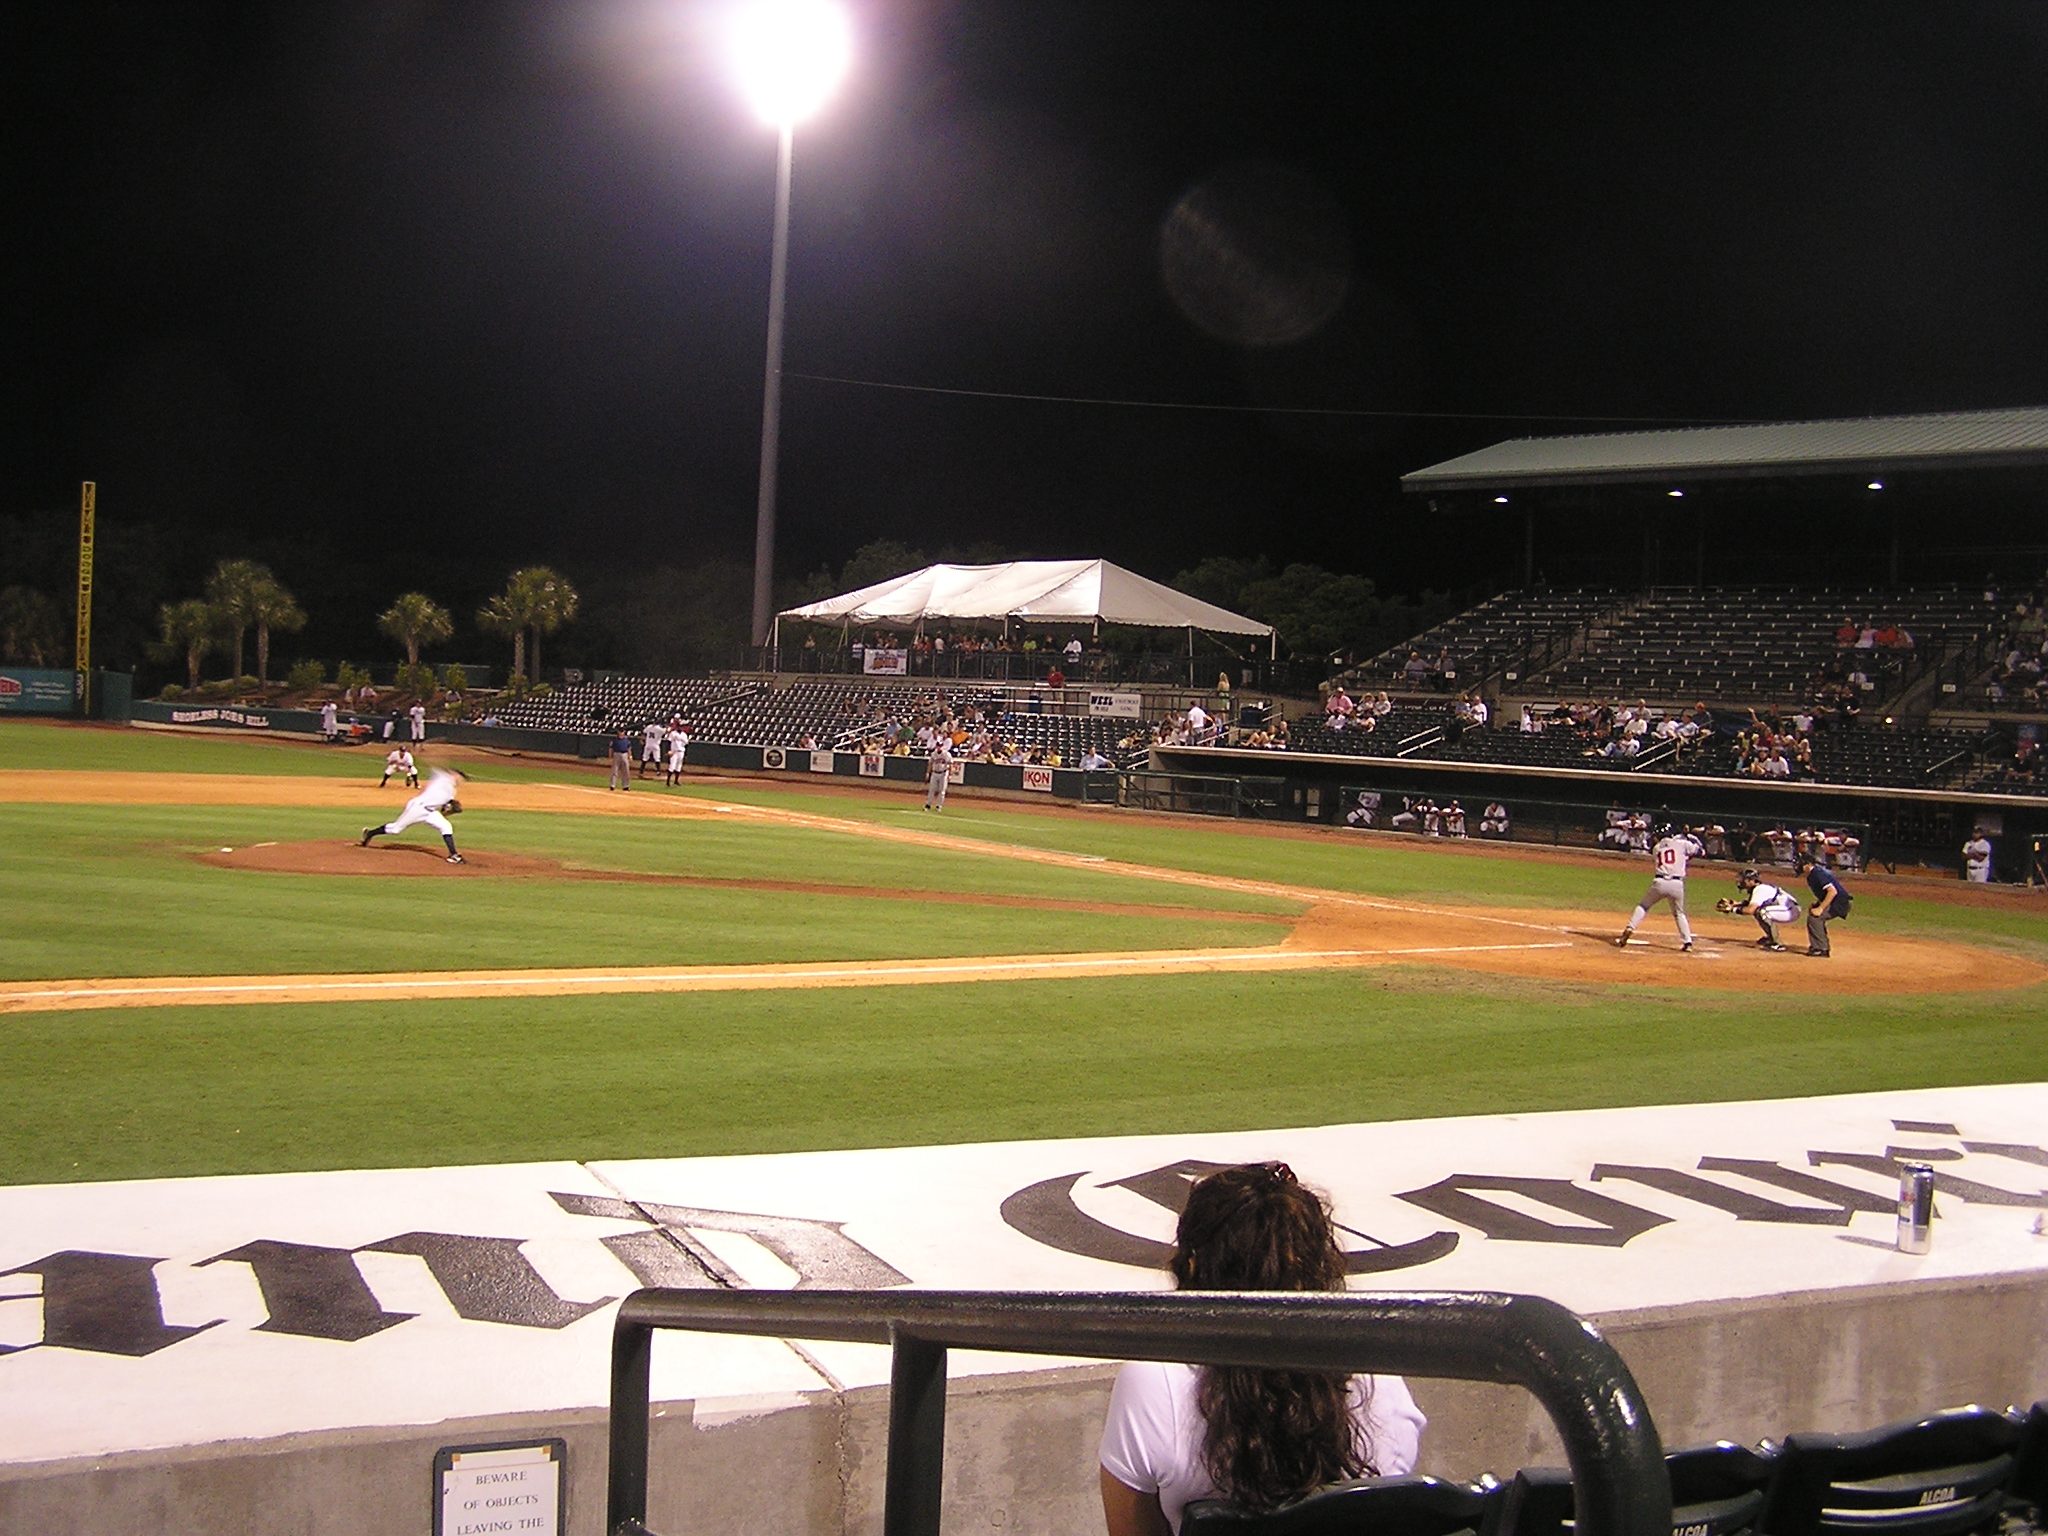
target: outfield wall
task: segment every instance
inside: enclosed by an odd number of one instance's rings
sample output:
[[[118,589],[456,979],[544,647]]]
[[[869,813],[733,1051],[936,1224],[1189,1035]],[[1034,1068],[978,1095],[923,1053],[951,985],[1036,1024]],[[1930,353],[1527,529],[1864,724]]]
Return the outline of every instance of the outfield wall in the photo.
[[[425,1533],[433,1452],[446,1446],[557,1434],[567,1439],[572,1531],[598,1536],[610,1305],[635,1283],[1128,1289],[1161,1286],[1158,1258],[1190,1179],[1218,1163],[1279,1156],[1333,1196],[1360,1287],[1533,1291],[1601,1321],[1640,1380],[1667,1444],[1859,1428],[1973,1400],[2001,1406],[2048,1398],[2048,1240],[2031,1232],[2043,1204],[2048,1085],[2012,1086],[1287,1130],[628,1162],[284,1175],[0,1189],[0,1529],[149,1533],[271,1528],[320,1533]],[[887,1352],[874,1347],[665,1334],[656,1347],[653,1529],[874,1530],[880,1514]],[[1094,1449],[1111,1368],[957,1352],[948,1438],[948,1528],[1068,1531],[1095,1527]],[[1562,1460],[1534,1402],[1513,1388],[1421,1381],[1424,1469],[1461,1477]],[[1914,1258],[1892,1248],[1898,1160],[1933,1161],[1940,1191],[1934,1251]]]

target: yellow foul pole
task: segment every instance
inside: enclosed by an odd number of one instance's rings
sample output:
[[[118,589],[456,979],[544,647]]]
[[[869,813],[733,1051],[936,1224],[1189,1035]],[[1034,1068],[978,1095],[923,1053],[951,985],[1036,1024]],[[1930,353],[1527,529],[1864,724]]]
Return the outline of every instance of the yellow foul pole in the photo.
[[[95,523],[96,482],[82,482],[81,497],[75,661],[75,696],[80,714],[89,714],[90,698],[89,684],[91,609]]]

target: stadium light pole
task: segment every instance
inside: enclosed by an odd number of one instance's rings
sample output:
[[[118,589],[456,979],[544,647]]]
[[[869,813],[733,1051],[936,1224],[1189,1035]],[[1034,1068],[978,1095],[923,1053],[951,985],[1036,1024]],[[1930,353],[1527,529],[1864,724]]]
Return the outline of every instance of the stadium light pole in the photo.
[[[765,368],[752,613],[752,644],[765,646],[773,616],[773,579],[783,344],[794,127],[824,104],[843,76],[852,54],[851,31],[845,12],[831,0],[753,0],[734,15],[731,40],[733,61],[740,89],[760,118],[779,133]]]

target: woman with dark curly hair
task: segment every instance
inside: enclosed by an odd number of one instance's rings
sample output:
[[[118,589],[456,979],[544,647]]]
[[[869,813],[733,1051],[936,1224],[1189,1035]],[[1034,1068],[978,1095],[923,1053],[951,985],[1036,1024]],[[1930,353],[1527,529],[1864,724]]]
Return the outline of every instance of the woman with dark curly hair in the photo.
[[[1179,1529],[1183,1509],[1192,1500],[1220,1496],[1252,1511],[1269,1510],[1348,1477],[1404,1474],[1413,1469],[1425,1420],[1400,1377],[1133,1362],[1123,1365],[1114,1388],[1100,1452],[1102,1493],[1109,1536],[1165,1536]],[[1301,1185],[1283,1162],[1222,1169],[1197,1182],[1179,1222],[1170,1270],[1180,1290],[1337,1291],[1345,1288],[1345,1265],[1323,1197]]]

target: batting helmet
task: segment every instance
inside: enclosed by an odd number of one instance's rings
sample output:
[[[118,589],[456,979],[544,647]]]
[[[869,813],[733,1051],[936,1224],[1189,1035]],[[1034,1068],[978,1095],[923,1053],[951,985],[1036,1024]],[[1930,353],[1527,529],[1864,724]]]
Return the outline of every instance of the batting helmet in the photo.
[[[1760,881],[1760,876],[1758,870],[1752,867],[1741,870],[1738,875],[1737,882],[1739,888],[1746,891],[1754,888]]]

